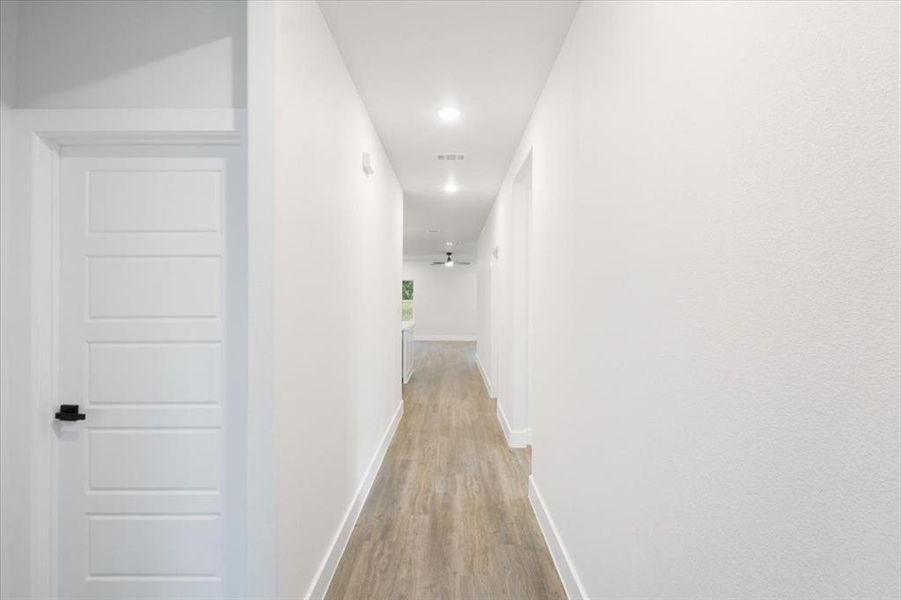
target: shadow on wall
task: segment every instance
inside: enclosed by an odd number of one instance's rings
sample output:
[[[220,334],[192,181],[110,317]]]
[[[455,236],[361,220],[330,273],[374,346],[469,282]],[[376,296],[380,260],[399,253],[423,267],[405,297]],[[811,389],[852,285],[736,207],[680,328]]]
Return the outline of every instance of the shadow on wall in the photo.
[[[19,3],[17,107],[26,108],[229,108],[246,106],[246,4],[240,1],[184,2],[134,1],[82,1],[58,2],[41,0]]]

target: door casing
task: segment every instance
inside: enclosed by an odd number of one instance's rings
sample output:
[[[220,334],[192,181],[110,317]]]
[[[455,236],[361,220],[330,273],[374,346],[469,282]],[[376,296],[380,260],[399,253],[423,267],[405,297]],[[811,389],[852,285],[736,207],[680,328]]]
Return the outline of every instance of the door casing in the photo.
[[[28,258],[27,281],[12,281],[12,285],[27,284],[27,323],[11,334],[10,347],[29,348],[21,361],[26,368],[11,386],[18,403],[6,417],[27,422],[29,445],[22,460],[27,461],[30,480],[10,511],[24,506],[28,512],[6,514],[7,520],[26,519],[30,526],[27,540],[18,540],[29,547],[31,598],[58,598],[57,552],[57,521],[58,475],[56,439],[52,432],[53,415],[58,405],[56,374],[58,370],[59,226],[59,166],[61,148],[68,146],[114,145],[212,145],[223,144],[244,147],[246,114],[244,110],[210,109],[206,110],[20,110],[14,116],[13,161],[13,202],[25,210],[14,211],[13,228],[20,228],[24,235],[13,240],[13,246]],[[243,595],[246,558],[242,553],[229,551],[227,595],[237,597]],[[237,548],[244,548],[243,540],[228,541]],[[237,442],[242,449],[248,444],[245,438]],[[242,337],[246,341],[246,318]],[[242,167],[246,175],[246,159]]]

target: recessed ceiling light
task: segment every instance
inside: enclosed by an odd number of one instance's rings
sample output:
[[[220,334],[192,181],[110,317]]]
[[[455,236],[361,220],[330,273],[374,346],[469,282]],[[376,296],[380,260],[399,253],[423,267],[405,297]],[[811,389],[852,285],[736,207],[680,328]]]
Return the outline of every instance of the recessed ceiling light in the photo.
[[[461,113],[460,110],[454,107],[445,107],[438,110],[438,115],[441,120],[447,122],[455,121],[459,118]]]
[[[439,231],[439,229],[433,228],[427,230],[427,233],[438,233]]]
[[[447,247],[451,247],[455,244],[453,242],[449,241],[447,241],[446,244]]]
[[[446,193],[451,194],[455,194],[458,190],[459,188],[455,183],[449,182],[443,188]]]

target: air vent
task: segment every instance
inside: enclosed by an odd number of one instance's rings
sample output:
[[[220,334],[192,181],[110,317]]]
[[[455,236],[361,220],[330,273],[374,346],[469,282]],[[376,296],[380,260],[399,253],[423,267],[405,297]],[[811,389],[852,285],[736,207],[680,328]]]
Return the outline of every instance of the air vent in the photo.
[[[461,161],[465,159],[465,153],[443,153],[436,156],[439,161]]]

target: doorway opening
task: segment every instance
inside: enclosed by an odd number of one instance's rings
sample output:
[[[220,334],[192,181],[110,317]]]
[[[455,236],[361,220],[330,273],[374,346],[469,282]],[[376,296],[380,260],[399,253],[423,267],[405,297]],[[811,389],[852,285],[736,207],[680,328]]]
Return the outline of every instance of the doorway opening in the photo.
[[[489,267],[490,321],[490,383],[489,396],[495,399],[499,398],[500,382],[500,365],[501,329],[501,268],[499,250],[496,246],[492,252]]]
[[[530,150],[513,181],[512,192],[512,221],[510,292],[511,323],[509,340],[510,366],[509,388],[510,396],[508,404],[511,408],[511,425],[510,445],[519,447],[531,445],[531,420],[529,407],[530,385],[530,353],[531,331],[530,309],[532,292],[530,272],[531,258],[532,206],[532,154]]]

